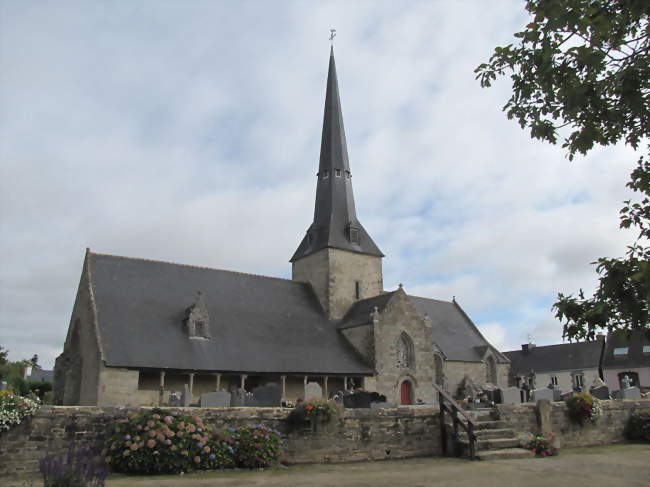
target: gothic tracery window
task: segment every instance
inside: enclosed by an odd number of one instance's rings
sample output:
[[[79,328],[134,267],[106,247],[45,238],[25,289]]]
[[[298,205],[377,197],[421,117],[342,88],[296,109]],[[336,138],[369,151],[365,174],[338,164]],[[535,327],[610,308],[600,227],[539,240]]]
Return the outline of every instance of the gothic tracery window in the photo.
[[[396,344],[396,364],[398,368],[412,368],[414,365],[414,360],[413,345],[412,341],[408,335],[403,332],[400,336]]]

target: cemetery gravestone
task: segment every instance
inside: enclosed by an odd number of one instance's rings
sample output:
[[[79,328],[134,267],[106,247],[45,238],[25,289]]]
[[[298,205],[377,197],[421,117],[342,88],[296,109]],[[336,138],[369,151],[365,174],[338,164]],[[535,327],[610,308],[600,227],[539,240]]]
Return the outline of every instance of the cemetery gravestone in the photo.
[[[518,404],[521,402],[521,398],[520,389],[516,387],[509,387],[501,389],[501,398],[503,404]]]
[[[343,397],[343,404],[345,408],[369,408],[372,400],[372,394],[368,392],[364,391],[360,391],[352,394],[347,395]]]
[[[610,399],[610,394],[609,389],[606,385],[604,386],[594,387],[590,389],[590,394],[597,399],[606,400]]]
[[[271,383],[261,387],[256,388],[253,392],[253,402],[256,407],[281,407],[281,391],[279,385]]]
[[[224,391],[219,391],[215,392],[212,392],[201,395],[200,399],[200,403],[201,407],[230,407],[231,399],[231,393]]]
[[[640,390],[639,388],[634,386],[634,387],[625,388],[621,390],[621,393],[620,398],[626,400],[640,400],[641,398],[640,394]]]
[[[548,389],[536,389],[534,392],[535,401],[543,400],[547,400],[551,402],[555,400],[554,395],[554,390]]]
[[[305,400],[316,399],[321,399],[323,395],[322,391],[322,387],[316,382],[308,382],[305,386]]]

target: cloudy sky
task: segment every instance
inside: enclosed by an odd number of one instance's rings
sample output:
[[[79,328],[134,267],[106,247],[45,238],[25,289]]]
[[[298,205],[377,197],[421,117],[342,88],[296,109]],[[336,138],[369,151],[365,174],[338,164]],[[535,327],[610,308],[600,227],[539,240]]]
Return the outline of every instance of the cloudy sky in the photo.
[[[394,2],[138,1],[50,2],[4,0],[0,2],[0,339],[14,361],[37,354],[48,369],[63,347],[86,246],[96,252],[169,261],[290,278],[289,259],[312,219],[329,47],[328,28],[336,27],[335,51],[358,215],[384,253],[384,287],[392,290],[401,282],[410,294],[445,299],[455,297],[491,341],[502,350],[516,348],[530,336],[538,345],[561,342],[561,327],[549,308],[558,292],[592,291],[595,278],[592,262],[599,256],[619,256],[634,235],[618,230],[618,210],[628,195],[624,185],[636,157],[625,147],[607,148],[569,163],[561,149],[534,141],[500,111],[511,88],[507,80],[486,91],[474,79],[473,68],[488,59],[494,46],[507,44],[527,20],[521,0]]]

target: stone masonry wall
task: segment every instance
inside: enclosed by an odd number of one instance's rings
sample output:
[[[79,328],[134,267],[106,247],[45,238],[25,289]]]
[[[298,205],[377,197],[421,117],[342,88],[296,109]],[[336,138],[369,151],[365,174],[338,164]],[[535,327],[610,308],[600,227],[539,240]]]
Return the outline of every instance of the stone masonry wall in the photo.
[[[601,401],[603,411],[602,415],[596,423],[587,422],[582,426],[573,422],[569,419],[565,402],[552,402],[550,412],[551,427],[553,435],[560,438],[561,447],[568,448],[604,445],[625,442],[623,431],[628,418],[634,411],[643,410],[650,410],[650,400],[635,401],[621,400]],[[500,418],[508,422],[518,433],[537,432],[538,428],[536,405],[531,403],[513,405],[498,405]]]
[[[170,411],[174,409],[202,417],[206,423],[217,429],[257,424],[261,423],[279,430],[283,435],[285,457],[289,463],[338,462],[440,455],[440,444],[437,408],[424,407],[375,410],[363,409],[345,410],[338,420],[322,427],[316,432],[288,432],[286,422],[287,410],[276,408],[225,408],[219,409],[197,408],[165,408]],[[122,418],[133,412],[135,408],[46,406],[41,408],[35,416],[7,432],[0,433],[0,477],[38,473],[38,461],[49,453],[65,453],[72,442],[81,447],[89,447],[97,453],[101,450],[105,436],[117,419]]]

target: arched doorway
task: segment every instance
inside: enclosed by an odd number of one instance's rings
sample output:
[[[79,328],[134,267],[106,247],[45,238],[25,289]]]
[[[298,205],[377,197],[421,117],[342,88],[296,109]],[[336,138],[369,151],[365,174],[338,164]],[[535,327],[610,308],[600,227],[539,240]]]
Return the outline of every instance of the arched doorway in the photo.
[[[404,380],[400,386],[400,405],[408,405],[412,404],[412,386],[410,380]]]

